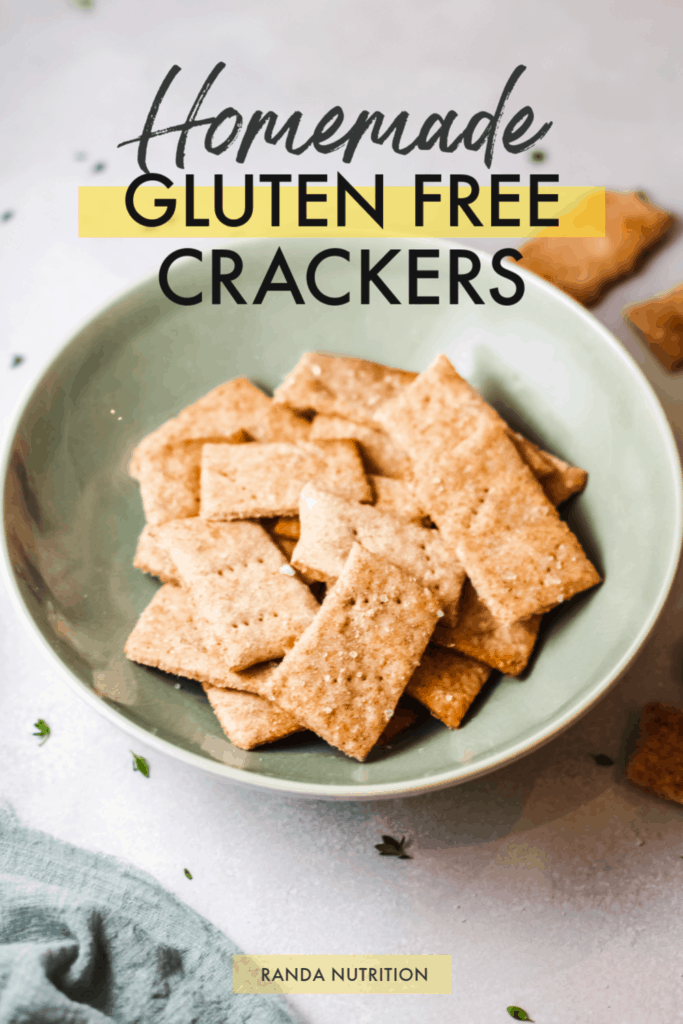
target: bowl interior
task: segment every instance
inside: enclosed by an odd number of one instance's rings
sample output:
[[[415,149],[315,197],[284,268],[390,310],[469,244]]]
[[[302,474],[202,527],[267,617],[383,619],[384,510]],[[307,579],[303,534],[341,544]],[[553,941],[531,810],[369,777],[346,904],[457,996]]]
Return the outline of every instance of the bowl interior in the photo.
[[[329,306],[314,300],[305,287],[307,265],[323,244],[314,240],[288,240],[282,248],[306,301],[297,305],[288,292],[271,291],[259,306],[252,302],[277,246],[271,240],[234,242],[245,263],[238,285],[247,302],[240,306],[224,291],[221,304],[211,303],[210,260],[177,263],[170,280],[180,294],[203,292],[204,302],[189,307],[164,299],[155,277],[126,293],[84,327],[47,370],[22,413],[8,453],[5,486],[6,543],[12,583],[32,624],[81,693],[122,724],[179,756],[229,777],[296,792],[349,796],[413,791],[469,778],[513,758],[554,734],[594,701],[627,664],[648,632],[668,590],[680,546],[681,493],[679,465],[669,428],[649,385],[619,345],[588,313],[537,278],[526,275],[526,294],[516,306],[497,305],[488,290],[501,284],[484,253],[476,288],[487,301],[477,306],[464,294],[456,305],[449,302],[447,245],[428,244],[440,254],[423,264],[440,269],[440,279],[419,282],[421,294],[440,296],[440,303],[408,305],[408,242],[343,241],[351,260],[327,259],[317,276],[320,287],[331,295],[351,292],[347,305]],[[457,732],[428,720],[360,765],[307,734],[250,753],[237,749],[225,738],[198,686],[128,662],[123,653],[124,640],[159,584],[131,567],[136,541],[144,523],[137,485],[126,473],[130,453],[141,437],[224,380],[244,374],[268,390],[274,388],[303,352],[312,349],[358,356],[418,371],[443,351],[513,426],[551,451],[590,472],[588,490],[568,504],[566,516],[606,582],[546,618],[533,662],[521,678],[494,677]],[[374,288],[368,305],[360,303],[360,249],[370,245],[373,264],[388,248],[400,249],[381,275],[401,302],[392,305]]]

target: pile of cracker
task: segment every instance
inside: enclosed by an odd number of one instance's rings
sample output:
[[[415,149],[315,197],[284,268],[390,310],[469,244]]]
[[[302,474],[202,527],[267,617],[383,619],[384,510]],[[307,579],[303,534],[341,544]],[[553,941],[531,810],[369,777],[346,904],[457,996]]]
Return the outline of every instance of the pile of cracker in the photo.
[[[134,565],[164,582],[126,642],[125,653],[133,661],[201,682],[229,740],[246,750],[306,728],[361,762],[379,740],[399,731],[410,718],[398,704],[405,692],[449,727],[456,728],[494,669],[518,675],[529,661],[543,613],[601,580],[555,506],[586,486],[586,473],[545,452],[510,429],[442,355],[420,375],[353,358],[307,352],[271,398],[242,377],[222,385],[144,438],[133,454],[129,471],[139,482],[147,523],[139,540]]]

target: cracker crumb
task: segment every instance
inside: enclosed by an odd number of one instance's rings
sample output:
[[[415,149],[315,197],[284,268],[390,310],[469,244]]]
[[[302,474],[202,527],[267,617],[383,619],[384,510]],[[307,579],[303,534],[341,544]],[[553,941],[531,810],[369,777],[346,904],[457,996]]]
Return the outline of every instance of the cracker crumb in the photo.
[[[291,565],[287,564],[280,567],[279,572],[284,575],[291,576],[295,576],[295,571]]]
[[[391,709],[386,709],[384,712],[384,717],[387,721],[391,719],[393,715],[393,710]]]

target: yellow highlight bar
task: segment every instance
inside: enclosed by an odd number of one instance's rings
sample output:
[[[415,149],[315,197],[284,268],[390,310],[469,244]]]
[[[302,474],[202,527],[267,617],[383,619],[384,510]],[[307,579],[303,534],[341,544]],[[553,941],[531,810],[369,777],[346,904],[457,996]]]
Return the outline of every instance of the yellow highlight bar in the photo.
[[[499,218],[520,220],[519,226],[497,226],[492,224],[491,188],[484,185],[470,209],[483,226],[474,226],[461,208],[458,212],[458,226],[451,226],[449,189],[447,185],[425,186],[424,196],[442,196],[439,202],[426,201],[423,206],[424,226],[416,226],[416,195],[413,186],[385,186],[384,191],[384,225],[382,229],[350,195],[346,197],[346,226],[338,226],[336,186],[308,187],[308,197],[321,195],[325,202],[309,201],[304,208],[306,218],[327,220],[326,226],[308,226],[299,223],[299,188],[287,185],[280,188],[280,225],[273,227],[271,188],[264,186],[254,187],[254,211],[246,223],[236,228],[223,225],[215,215],[213,186],[197,186],[193,191],[194,218],[208,220],[208,225],[187,225],[186,188],[146,185],[137,189],[134,208],[147,219],[163,217],[168,199],[176,202],[174,214],[166,223],[152,227],[137,223],[129,214],[125,206],[126,186],[83,186],[79,188],[79,237],[175,238],[274,238],[415,237],[466,238],[489,237],[605,237],[605,188],[543,184],[539,195],[558,195],[558,202],[540,202],[538,217],[559,219],[559,226],[545,227],[531,226],[530,187],[517,185],[501,186],[500,197],[518,196],[517,202],[500,202]],[[245,199],[243,186],[226,186],[223,190],[223,210],[226,216],[237,219],[244,213]],[[361,186],[356,190],[375,208],[375,188]],[[165,201],[163,206],[155,206],[156,199]]]
[[[240,994],[429,994],[452,995],[452,955],[446,955],[311,955],[253,955],[235,954],[233,958],[233,992]]]

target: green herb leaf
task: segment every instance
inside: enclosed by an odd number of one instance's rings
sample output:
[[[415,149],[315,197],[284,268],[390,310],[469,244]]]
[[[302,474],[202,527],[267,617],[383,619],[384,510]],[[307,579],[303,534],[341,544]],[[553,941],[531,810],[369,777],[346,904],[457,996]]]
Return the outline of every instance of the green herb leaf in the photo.
[[[14,355],[11,362],[11,368],[15,368],[23,363],[24,357],[20,355]]]
[[[38,746],[42,746],[50,736],[50,728],[44,720],[41,718],[34,723],[34,727],[37,731],[33,733],[33,736],[42,737],[41,743]]]
[[[135,754],[131,749],[131,753],[133,757],[133,771],[140,771],[145,777],[149,778],[150,772],[149,766],[145,758]]]
[[[381,856],[396,856],[400,859],[413,859],[404,851],[405,840],[405,836],[399,841],[392,836],[382,835],[383,842],[374,846],[379,852]]]
[[[517,1006],[508,1006],[507,1009],[508,1014],[515,1020],[526,1021],[532,1022],[532,1018],[529,1017],[525,1010]]]
[[[596,765],[601,766],[613,766],[615,763],[612,758],[605,754],[591,754],[594,760]]]
[[[529,157],[532,162],[544,162],[546,158],[546,154],[544,150],[541,149],[531,150]]]
[[[87,10],[94,8],[95,5],[94,0],[70,0],[72,6],[80,9]]]
[[[185,876],[189,879],[192,880],[193,877],[190,871],[186,868],[185,867],[184,872]]]
[[[4,211],[0,216],[0,220],[3,222],[9,221],[14,215],[14,211],[9,209]]]

